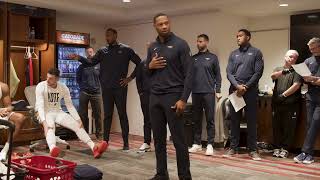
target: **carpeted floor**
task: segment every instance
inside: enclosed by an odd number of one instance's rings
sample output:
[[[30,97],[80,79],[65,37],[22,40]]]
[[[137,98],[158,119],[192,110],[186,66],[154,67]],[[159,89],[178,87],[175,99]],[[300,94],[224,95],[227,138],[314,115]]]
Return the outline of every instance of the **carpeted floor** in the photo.
[[[258,162],[250,159],[248,155],[244,153],[232,158],[222,158],[223,149],[218,149],[217,155],[210,157],[204,155],[204,151],[194,154],[190,154],[191,164],[191,172],[194,180],[241,180],[239,179],[249,180],[304,180],[308,179],[313,180],[320,179],[320,167],[319,158],[315,164],[307,165],[297,164],[293,162],[292,157],[284,159],[273,158],[271,153],[262,153],[263,160]],[[69,141],[72,149],[63,151],[62,155],[64,159],[71,160],[80,164],[89,164],[98,168],[103,171],[105,180],[142,180],[150,178],[155,174],[155,158],[154,151],[145,153],[138,153],[138,149],[143,142],[143,138],[138,136],[130,136],[130,146],[131,150],[128,152],[122,152],[122,140],[120,134],[115,133],[111,135],[111,140],[109,150],[99,159],[94,159],[90,150],[82,143],[78,141]],[[177,174],[177,168],[175,158],[175,151],[172,144],[168,141],[168,168],[171,180],[178,179]],[[40,148],[33,154],[43,154],[47,155],[47,149]],[[17,147],[14,151],[28,151],[28,147]]]

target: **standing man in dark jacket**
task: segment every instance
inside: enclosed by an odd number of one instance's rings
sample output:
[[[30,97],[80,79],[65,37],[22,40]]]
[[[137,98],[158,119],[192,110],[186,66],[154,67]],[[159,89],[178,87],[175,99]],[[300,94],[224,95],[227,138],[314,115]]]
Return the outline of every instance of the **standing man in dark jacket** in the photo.
[[[263,56],[260,50],[250,45],[251,33],[245,29],[240,29],[237,34],[237,42],[240,47],[231,53],[227,67],[227,77],[231,84],[229,91],[230,94],[236,92],[237,96],[244,98],[246,105],[244,108],[245,113],[245,117],[247,121],[247,141],[248,145],[249,153],[253,160],[261,160],[261,159],[257,151],[257,105],[258,83],[263,73],[264,65]],[[235,110],[232,106],[231,109],[231,135],[230,137],[231,141],[230,148],[224,155],[224,157],[228,157],[233,155],[237,153],[239,147],[240,133],[240,121],[242,117],[242,109],[236,113]]]
[[[100,69],[100,65],[98,64],[94,66],[89,66],[85,64],[82,64],[78,67],[76,77],[77,82],[79,85],[80,89],[79,110],[79,114],[80,116],[85,129],[88,133],[89,129],[88,106],[89,102],[90,102],[92,109],[93,115],[95,122],[96,131],[95,133],[97,138],[101,137],[100,136],[101,130],[101,95],[99,75]],[[89,62],[94,55],[94,49],[91,47],[87,47],[86,50],[87,60],[88,58]]]
[[[97,53],[91,58],[92,62],[83,57],[76,55],[77,54],[70,55],[70,59],[78,59],[81,63],[95,65],[100,63],[100,82],[102,90],[102,94],[104,109],[104,140],[108,142],[109,138],[112,120],[114,109],[114,104],[116,104],[119,116],[122,133],[123,143],[124,141],[123,149],[125,152],[129,151],[129,144],[128,140],[129,132],[129,126],[126,107],[127,101],[127,93],[128,89],[127,86],[130,81],[135,78],[136,74],[135,75],[136,70],[127,78],[129,63],[131,61],[136,64],[136,68],[140,64],[141,60],[137,54],[131,48],[126,45],[117,42],[117,30],[110,28],[106,30],[106,40],[108,44],[107,46],[97,51]]]
[[[313,153],[314,147],[317,137],[319,133],[320,125],[320,38],[316,37],[310,39],[307,45],[308,45],[309,49],[312,54],[311,58],[306,59],[304,63],[306,64],[310,71],[312,75],[303,77],[305,82],[308,86],[308,91],[306,94],[306,104],[307,118],[306,133],[303,146],[302,151],[298,156],[294,157],[294,161],[299,163],[310,164],[314,162]]]
[[[187,145],[185,141],[184,128],[184,122],[182,118],[182,114],[185,108],[187,100],[191,92],[191,86],[192,76],[191,72],[192,64],[190,49],[186,41],[173,34],[170,30],[170,22],[168,16],[165,14],[157,14],[153,20],[158,36],[155,42],[151,44],[148,50],[147,65],[151,78],[150,111],[152,129],[154,137],[155,149],[157,164],[157,174],[151,179],[156,180],[165,180],[169,179],[167,168],[167,153],[166,149],[167,123],[168,123],[171,134],[176,151],[178,173],[179,179],[188,180],[192,179],[191,178],[189,157]]]
[[[215,102],[216,96],[218,100],[221,98],[221,79],[220,68],[218,59],[216,55],[211,53],[208,49],[209,38],[206,34],[202,34],[197,37],[197,47],[199,51],[196,55],[193,56],[194,64],[193,68],[192,97],[193,110],[194,132],[194,142],[192,148],[188,149],[190,153],[196,152],[202,150],[201,140],[202,128],[202,121],[203,109],[205,110],[207,125],[207,132],[208,142],[206,151],[206,155],[210,156],[214,155],[214,151],[213,147],[214,143],[215,127],[214,122]]]
[[[150,88],[151,84],[149,75],[147,72],[147,67],[146,61],[141,61],[137,69],[136,76],[136,84],[138,92],[140,98],[141,108],[143,113],[144,119],[144,127],[143,125],[144,133],[144,142],[139,149],[140,151],[145,152],[150,151],[151,149],[150,145],[151,141],[151,126],[150,119],[149,106]],[[148,42],[147,47],[148,49],[150,45]]]
[[[283,67],[277,67],[274,71],[271,76],[272,79],[275,83],[272,100],[273,118],[272,124],[273,130],[273,136],[275,149],[274,150],[273,156],[283,158],[287,158],[289,153],[288,150],[294,139],[295,132],[297,120],[299,113],[301,97],[300,87],[302,82],[302,77],[296,73],[292,67],[296,62],[299,56],[298,52],[295,50],[288,50],[284,58],[285,60]]]

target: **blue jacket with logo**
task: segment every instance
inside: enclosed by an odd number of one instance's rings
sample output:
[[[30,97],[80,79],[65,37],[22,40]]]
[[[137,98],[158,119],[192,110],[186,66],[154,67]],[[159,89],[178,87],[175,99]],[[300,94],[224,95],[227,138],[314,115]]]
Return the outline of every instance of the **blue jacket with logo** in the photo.
[[[191,92],[192,76],[192,72],[191,70],[193,61],[191,56],[190,49],[186,41],[182,39],[171,33],[164,42],[160,42],[159,36],[154,43],[151,44],[148,50],[147,61],[147,69],[149,66],[149,64],[154,56],[158,54],[159,57],[164,57],[167,64],[165,68],[153,70],[148,69],[151,79],[151,93],[156,94],[182,93],[180,99],[186,102]]]
[[[234,91],[238,85],[244,84],[245,85],[250,89],[258,87],[258,83],[263,73],[264,67],[264,63],[263,56],[260,50],[254,47],[249,44],[249,45],[245,47],[241,47],[233,51],[230,55],[227,67],[227,77],[231,84],[230,89],[230,93]]]
[[[76,74],[76,78],[78,85],[79,83],[80,90],[89,94],[100,94],[100,85],[99,76],[100,66],[99,64],[94,66],[87,66],[83,64],[81,64],[78,68]]]
[[[219,63],[218,59],[216,55],[211,53],[208,51],[204,52],[199,52],[193,56],[194,63],[193,70],[193,78],[192,89],[192,93],[211,93],[215,92],[220,93],[221,91],[221,76]]]
[[[320,77],[320,57],[317,57],[313,56],[307,59],[306,59],[304,63],[307,65],[312,75],[313,76]],[[314,101],[312,102],[320,103],[320,86],[312,85],[311,83],[307,83],[308,85],[308,91],[306,95],[307,100]]]

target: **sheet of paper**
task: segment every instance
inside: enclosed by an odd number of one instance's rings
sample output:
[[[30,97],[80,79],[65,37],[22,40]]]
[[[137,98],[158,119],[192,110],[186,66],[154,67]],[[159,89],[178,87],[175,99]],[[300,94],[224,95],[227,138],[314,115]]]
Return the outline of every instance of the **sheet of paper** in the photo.
[[[310,76],[311,74],[310,70],[309,69],[305,63],[299,63],[301,64],[292,65],[292,66],[297,73],[301,76]]]
[[[236,112],[237,112],[246,106],[246,104],[243,98],[244,97],[239,97],[235,94],[237,93],[235,92],[231,94],[230,94],[228,98],[229,98],[230,101]]]

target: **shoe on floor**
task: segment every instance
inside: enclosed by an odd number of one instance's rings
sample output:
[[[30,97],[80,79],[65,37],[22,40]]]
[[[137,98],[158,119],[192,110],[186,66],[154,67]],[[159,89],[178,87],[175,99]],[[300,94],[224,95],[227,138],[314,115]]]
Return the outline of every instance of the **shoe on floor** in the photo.
[[[298,163],[303,163],[303,162],[305,159],[307,155],[308,154],[306,154],[303,152],[298,155],[294,157],[294,161]]]
[[[280,149],[274,149],[273,157],[274,156],[275,157],[279,157],[280,153]]]
[[[205,155],[208,156],[212,156],[216,153],[215,152],[213,148],[212,144],[208,144],[206,150]]]
[[[167,176],[161,176],[157,174],[152,178],[148,180],[169,180],[171,179]]]
[[[143,143],[139,149],[139,151],[142,151],[147,152],[151,151],[151,146],[149,144],[145,143]]]
[[[236,154],[238,153],[233,149],[232,148],[228,149],[225,153],[225,154],[222,155],[222,157],[227,158],[231,157]]]
[[[108,147],[108,143],[105,141],[103,141],[99,143],[93,150],[94,158],[100,158],[102,154],[106,151]]]
[[[281,151],[278,157],[285,158],[287,158],[289,154],[289,152],[287,150],[283,149],[281,149]]]
[[[197,152],[202,151],[202,145],[194,144],[193,144],[191,148],[187,151],[189,151],[189,153],[193,153]]]
[[[303,164],[310,164],[314,162],[314,160],[313,156],[312,156],[308,154],[303,161]]]
[[[129,145],[124,145],[122,151],[125,152],[129,152]]]
[[[55,146],[50,152],[50,156],[53,157],[58,157],[61,151],[59,147]]]
[[[261,158],[257,151],[251,151],[249,154],[249,155],[252,159],[252,160],[256,161],[260,161],[261,159]]]

